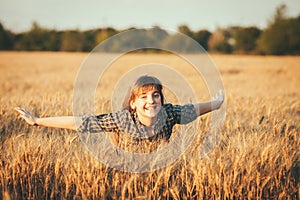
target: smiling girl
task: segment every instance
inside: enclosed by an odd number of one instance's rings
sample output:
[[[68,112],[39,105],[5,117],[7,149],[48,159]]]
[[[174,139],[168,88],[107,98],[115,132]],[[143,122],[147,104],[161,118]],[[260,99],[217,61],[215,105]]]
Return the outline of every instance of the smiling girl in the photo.
[[[176,105],[164,102],[163,87],[160,81],[155,77],[147,75],[143,75],[133,82],[124,100],[122,109],[116,112],[94,116],[70,116],[54,117],[40,118],[32,115],[24,109],[19,107],[15,108],[15,109],[26,122],[31,125],[71,129],[83,133],[111,132],[116,133],[124,133],[135,138],[151,141],[155,138],[162,138],[169,141],[174,125],[179,124],[186,124],[193,121],[199,116],[220,108],[224,100],[224,94],[221,92],[218,97],[210,101],[192,104]]]

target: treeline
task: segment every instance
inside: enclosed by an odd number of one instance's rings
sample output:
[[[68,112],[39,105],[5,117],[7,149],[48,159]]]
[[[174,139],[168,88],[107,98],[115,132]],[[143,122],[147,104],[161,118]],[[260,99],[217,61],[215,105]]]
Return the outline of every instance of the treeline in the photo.
[[[270,20],[267,27],[262,30],[256,27],[247,27],[235,26],[224,28],[219,28],[212,32],[205,30],[192,31],[187,25],[182,25],[178,27],[178,32],[182,33],[192,38],[200,44],[206,50],[210,52],[225,53],[229,54],[234,53],[251,54],[296,55],[300,55],[300,15],[297,17],[286,17],[286,5],[280,5],[276,10],[272,20]],[[125,30],[118,30],[109,27],[83,31],[77,30],[66,30],[62,31],[52,30],[41,27],[38,23],[34,22],[31,29],[29,31],[17,34],[5,29],[0,22],[0,50],[15,50],[38,51],[80,51],[89,52],[97,45],[108,38]],[[134,42],[140,43],[142,41],[145,46],[159,43],[161,47],[168,47],[172,44],[172,48],[180,52],[193,52],[188,43],[180,40],[179,34],[171,34],[157,26],[153,28],[145,30],[138,40],[134,38],[126,38],[105,48],[107,52],[115,52],[130,41],[130,45],[134,47]]]

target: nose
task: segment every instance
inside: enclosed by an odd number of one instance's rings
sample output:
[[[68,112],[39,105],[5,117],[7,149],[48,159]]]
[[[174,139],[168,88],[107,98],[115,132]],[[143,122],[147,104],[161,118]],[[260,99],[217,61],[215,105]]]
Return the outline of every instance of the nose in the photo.
[[[149,101],[147,102],[152,104],[154,101],[154,99],[152,95],[148,95],[147,101]]]

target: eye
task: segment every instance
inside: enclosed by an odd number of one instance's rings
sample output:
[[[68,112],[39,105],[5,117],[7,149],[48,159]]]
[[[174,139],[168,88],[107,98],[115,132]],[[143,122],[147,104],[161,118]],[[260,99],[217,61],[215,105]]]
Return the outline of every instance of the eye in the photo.
[[[142,95],[138,98],[142,99],[146,99],[148,97],[146,95]]]
[[[160,96],[161,95],[157,92],[158,93],[154,93],[153,96],[155,98],[159,98]]]

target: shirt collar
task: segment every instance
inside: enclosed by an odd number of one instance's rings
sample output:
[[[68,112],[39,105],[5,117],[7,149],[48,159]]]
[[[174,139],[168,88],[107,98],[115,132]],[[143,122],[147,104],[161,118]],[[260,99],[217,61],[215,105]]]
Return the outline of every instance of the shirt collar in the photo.
[[[155,134],[157,134],[163,130],[162,128],[166,125],[167,119],[167,114],[165,110],[164,106],[162,106],[160,112],[159,110],[157,121],[154,127]],[[146,130],[145,125],[141,123],[136,112],[132,111],[131,114],[134,122],[138,131],[138,137],[147,138],[148,138],[148,136]]]

